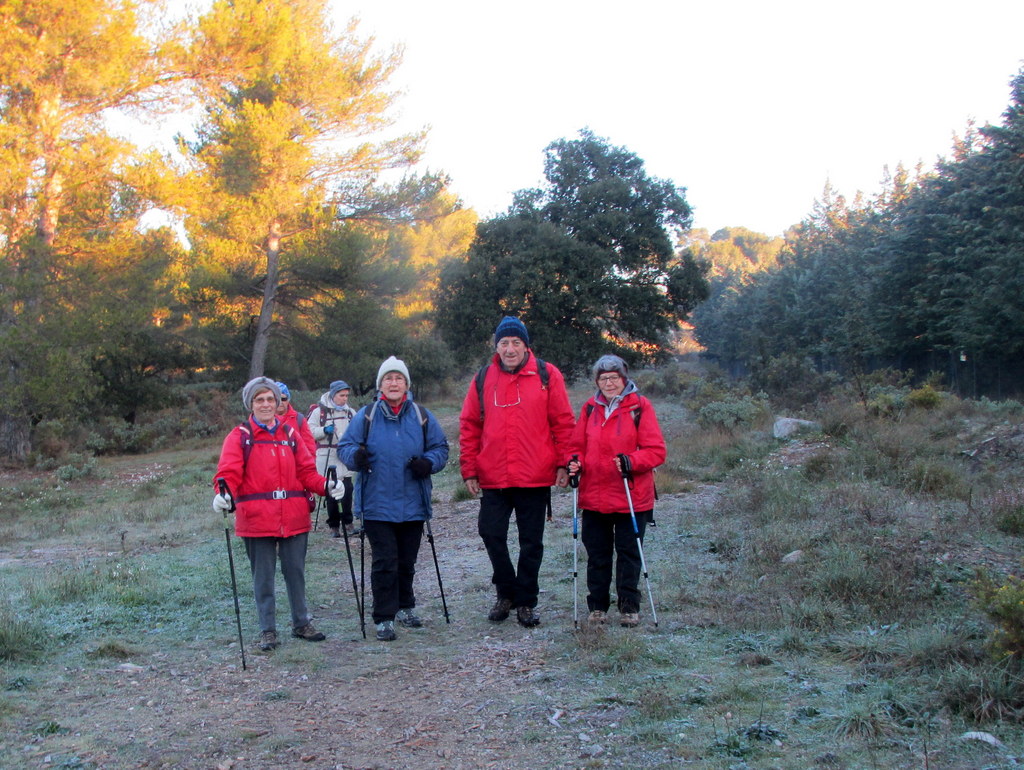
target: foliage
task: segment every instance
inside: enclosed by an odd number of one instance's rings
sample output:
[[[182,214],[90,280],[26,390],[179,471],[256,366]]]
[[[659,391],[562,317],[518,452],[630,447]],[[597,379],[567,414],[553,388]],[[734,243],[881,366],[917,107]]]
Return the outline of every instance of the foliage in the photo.
[[[545,188],[519,191],[508,212],[480,224],[467,260],[449,263],[442,273],[437,303],[437,325],[458,356],[477,361],[486,348],[487,336],[502,315],[516,315],[526,323],[540,356],[555,362],[570,375],[581,374],[600,353],[617,352],[632,364],[660,360],[667,352],[678,323],[706,294],[707,265],[688,252],[673,254],[671,234],[688,228],[692,217],[682,189],[647,174],[642,159],[584,129],[577,140],[557,140],[545,150]]]
[[[744,395],[737,398],[710,402],[701,407],[697,416],[698,422],[702,427],[709,428],[717,427],[728,430],[742,426],[751,427],[768,414],[768,406],[766,398],[762,395],[756,396]]]
[[[1004,583],[1000,584],[985,571],[981,569],[973,585],[978,606],[995,625],[991,638],[991,644],[1000,657],[1010,657],[1017,661],[1024,660],[1024,579],[1015,575],[1008,575]]]
[[[178,143],[187,166],[177,185],[165,187],[166,202],[186,214],[186,229],[206,268],[223,276],[215,301],[232,305],[238,321],[246,325],[254,318],[248,376],[263,375],[279,296],[286,302],[289,293],[280,291],[287,272],[288,242],[295,234],[330,229],[340,218],[381,217],[407,204],[434,186],[413,181],[386,192],[372,189],[377,177],[383,170],[406,166],[417,159],[421,135],[408,135],[377,143],[353,141],[387,126],[394,96],[384,90],[400,59],[397,52],[375,56],[369,42],[356,37],[354,24],[340,34],[330,25],[326,0],[287,2],[280,0],[217,0],[197,22],[182,53],[183,65],[198,75],[190,81],[204,116],[195,140]]]
[[[877,199],[850,203],[827,188],[811,216],[789,232],[777,268],[736,274],[712,287],[712,299],[695,313],[697,339],[719,360],[753,369],[765,360],[787,354],[814,359],[816,366],[852,375],[892,362],[924,372],[939,370],[957,393],[975,394],[981,390],[1000,393],[1019,375],[1024,305],[1019,265],[1024,251],[1024,236],[1018,225],[1024,209],[1024,154],[1024,73],[1022,69],[1012,83],[1011,101],[1000,125],[971,130],[956,146],[953,159],[940,163],[932,173],[912,175],[899,167]]]

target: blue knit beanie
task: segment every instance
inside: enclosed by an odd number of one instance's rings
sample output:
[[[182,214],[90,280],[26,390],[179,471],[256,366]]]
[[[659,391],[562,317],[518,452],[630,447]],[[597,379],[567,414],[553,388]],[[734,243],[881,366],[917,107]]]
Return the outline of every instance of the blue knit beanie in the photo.
[[[343,390],[350,390],[349,384],[343,380],[332,381],[329,387],[328,395],[328,399],[332,400],[337,393]]]
[[[509,316],[505,316],[499,323],[494,334],[494,342],[496,346],[498,341],[506,337],[520,337],[528,348],[530,344],[529,335],[525,326],[519,319]]]
[[[282,399],[286,399],[291,400],[290,391],[288,387],[285,383],[279,381],[275,384],[277,384]]]

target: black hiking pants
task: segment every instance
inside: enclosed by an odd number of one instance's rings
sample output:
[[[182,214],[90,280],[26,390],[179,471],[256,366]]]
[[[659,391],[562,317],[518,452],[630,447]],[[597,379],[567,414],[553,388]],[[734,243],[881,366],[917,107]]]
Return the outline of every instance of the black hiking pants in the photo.
[[[538,577],[543,555],[543,535],[546,515],[550,507],[550,487],[532,488],[482,489],[478,528],[492,565],[492,582],[495,586],[498,598],[511,600],[513,607],[536,607],[539,593]],[[513,511],[515,513],[519,544],[518,567],[513,567],[508,544],[508,531]]]
[[[613,570],[613,560],[616,583],[617,605],[620,612],[638,612],[642,598],[637,583],[643,571],[640,553],[629,513],[602,513],[584,509],[582,513],[582,541],[587,552],[587,564],[588,608],[592,611],[597,610],[607,612],[610,606],[610,588]],[[636,511],[636,517],[641,543],[644,535],[650,511]]]

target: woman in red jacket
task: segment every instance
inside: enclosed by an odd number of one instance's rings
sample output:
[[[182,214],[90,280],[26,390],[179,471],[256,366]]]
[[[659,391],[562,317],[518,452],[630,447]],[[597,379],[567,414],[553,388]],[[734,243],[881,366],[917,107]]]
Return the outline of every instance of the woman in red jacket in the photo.
[[[653,510],[655,496],[653,470],[664,462],[666,455],[665,443],[651,401],[640,395],[634,382],[629,379],[627,364],[617,355],[604,355],[594,365],[591,371],[599,391],[583,405],[574,431],[568,467],[570,475],[579,474],[579,504],[582,511],[582,540],[588,555],[587,573],[589,621],[593,626],[605,623],[610,605],[610,589],[614,554],[617,600],[621,626],[632,627],[639,625],[640,592],[638,586],[642,565],[623,480],[623,455],[631,478],[629,485],[639,536],[642,543],[647,522]]]
[[[314,456],[293,428],[285,424],[275,415],[282,398],[277,383],[265,377],[258,377],[247,383],[242,392],[243,403],[250,413],[245,423],[233,429],[224,441],[214,481],[218,491],[213,503],[214,510],[221,513],[229,510],[232,501],[219,491],[219,481],[224,480],[236,506],[234,531],[243,539],[252,570],[255,597],[261,632],[258,644],[263,651],[278,647],[276,628],[274,587],[278,556],[285,582],[291,611],[292,636],[309,641],[321,641],[326,637],[313,626],[306,604],[304,572],[308,533],[311,528],[309,494],[327,495],[325,478],[316,471]]]

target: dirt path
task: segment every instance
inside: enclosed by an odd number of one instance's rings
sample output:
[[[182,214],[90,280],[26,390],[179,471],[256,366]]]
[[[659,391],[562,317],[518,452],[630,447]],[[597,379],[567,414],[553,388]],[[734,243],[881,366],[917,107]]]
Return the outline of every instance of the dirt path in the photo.
[[[289,638],[272,655],[257,652],[247,637],[247,670],[242,671],[233,614],[210,634],[155,653],[143,635],[124,638],[149,652],[101,667],[69,671],[55,689],[58,700],[50,719],[61,731],[39,736],[20,750],[27,767],[53,767],[58,758],[76,757],[83,767],[246,768],[455,768],[582,767],[595,758],[610,768],[608,738],[625,710],[612,704],[597,706],[581,684],[566,672],[576,644],[573,630],[571,504],[568,495],[555,496],[556,521],[548,525],[540,604],[542,626],[527,631],[511,619],[499,625],[485,620],[493,599],[487,558],[476,532],[476,501],[436,505],[433,525],[452,623],[444,621],[429,544],[423,543],[415,583],[426,628],[401,630],[395,643],[378,643],[368,622],[368,641],[362,641],[350,588],[318,604],[315,620],[329,638],[316,646]],[[322,529],[311,537],[309,577],[351,586],[342,542],[325,537]],[[666,519],[684,508],[692,509],[701,496],[663,498],[659,510]],[[242,586],[243,625],[251,628],[251,598]],[[55,556],[41,552],[19,555],[44,564]],[[581,617],[585,615],[585,585],[581,568],[580,591]]]

